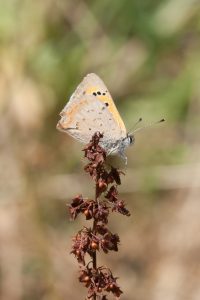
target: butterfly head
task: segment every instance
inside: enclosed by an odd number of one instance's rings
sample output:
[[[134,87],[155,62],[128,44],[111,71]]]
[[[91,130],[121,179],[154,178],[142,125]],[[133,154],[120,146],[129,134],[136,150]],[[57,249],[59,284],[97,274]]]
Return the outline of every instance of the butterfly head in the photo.
[[[132,133],[128,133],[126,137],[124,139],[123,137],[122,144],[123,144],[125,148],[130,146],[130,145],[134,144],[135,140],[135,138],[133,134]]]

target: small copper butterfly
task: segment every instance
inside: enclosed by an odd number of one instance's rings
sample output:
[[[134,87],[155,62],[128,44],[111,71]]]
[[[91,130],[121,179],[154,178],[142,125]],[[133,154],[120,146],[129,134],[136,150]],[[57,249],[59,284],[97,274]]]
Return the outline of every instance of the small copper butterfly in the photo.
[[[99,132],[103,133],[103,137],[101,141],[101,146],[107,151],[107,155],[114,154],[119,154],[127,163],[127,158],[125,154],[125,149],[132,144],[133,144],[135,139],[133,133],[127,133],[126,128],[122,119],[107,88],[102,80],[95,74],[91,73],[84,78],[70,98],[70,99],[60,114],[61,118],[57,125],[57,129],[67,133],[77,140],[85,144],[89,142],[92,136],[95,132]]]

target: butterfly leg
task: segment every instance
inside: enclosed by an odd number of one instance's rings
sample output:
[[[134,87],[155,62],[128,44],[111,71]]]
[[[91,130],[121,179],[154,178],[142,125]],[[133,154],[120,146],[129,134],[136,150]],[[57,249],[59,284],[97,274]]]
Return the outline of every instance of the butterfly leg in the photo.
[[[126,156],[124,151],[125,149],[123,148],[119,149],[119,147],[115,147],[109,151],[110,152],[106,154],[108,155],[112,155],[117,154],[121,157],[119,158],[122,158],[125,163],[126,166],[127,164],[127,156]]]
[[[127,157],[124,152],[125,151],[120,151],[119,154],[120,157],[124,160],[125,164],[126,166],[127,164]]]

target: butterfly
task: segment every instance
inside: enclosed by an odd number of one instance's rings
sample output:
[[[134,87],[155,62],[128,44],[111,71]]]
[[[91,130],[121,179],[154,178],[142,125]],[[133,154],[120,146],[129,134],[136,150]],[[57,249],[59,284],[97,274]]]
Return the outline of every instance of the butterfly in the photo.
[[[87,75],[84,78],[70,98],[68,102],[60,114],[61,118],[57,125],[57,129],[65,132],[77,140],[85,144],[89,143],[94,133],[99,132],[103,133],[103,137],[100,144],[105,150],[108,155],[113,154],[117,154],[127,162],[127,158],[125,154],[125,149],[135,142],[135,138],[133,133],[127,133],[127,131],[123,121],[105,84],[96,74],[92,73]]]

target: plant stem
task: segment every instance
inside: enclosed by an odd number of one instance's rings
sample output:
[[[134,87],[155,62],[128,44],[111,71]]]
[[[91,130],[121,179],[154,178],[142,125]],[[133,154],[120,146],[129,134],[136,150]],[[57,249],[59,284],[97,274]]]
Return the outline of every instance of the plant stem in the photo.
[[[95,249],[92,256],[93,264],[93,268],[96,269],[97,267],[97,260],[96,251]],[[96,235],[96,222],[94,219],[93,226],[93,231],[92,229],[94,235],[95,233]]]
[[[96,249],[93,253],[93,258],[92,256],[93,264],[93,268],[96,269],[97,267],[97,260]],[[98,184],[97,182],[99,181],[96,181],[95,188],[95,201],[97,204],[98,200]],[[93,222],[93,233],[96,234],[96,223],[97,223],[95,219]],[[96,300],[96,294],[94,294],[93,300]]]
[[[97,260],[96,253],[96,249],[93,253],[93,258],[92,256],[93,264],[93,268],[96,269],[97,265]],[[93,297],[93,300],[96,300],[96,292]]]

